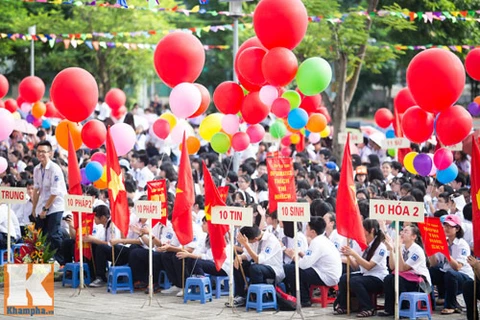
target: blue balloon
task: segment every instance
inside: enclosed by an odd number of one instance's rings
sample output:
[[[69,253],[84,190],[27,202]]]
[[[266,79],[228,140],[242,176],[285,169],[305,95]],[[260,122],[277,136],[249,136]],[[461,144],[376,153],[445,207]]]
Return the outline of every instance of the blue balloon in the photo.
[[[102,175],[103,171],[103,167],[99,162],[93,161],[89,163],[88,163],[86,167],[85,168],[85,172],[86,176],[89,181],[94,182],[100,179]]]
[[[446,184],[452,181],[457,177],[458,173],[458,167],[454,164],[456,163],[452,163],[449,167],[443,170],[438,170],[437,173],[437,177],[436,175],[437,180],[443,184]]]
[[[289,126],[294,129],[300,129],[304,127],[307,124],[308,120],[308,114],[304,109],[300,108],[297,108],[290,111],[287,118]]]
[[[48,119],[44,119],[42,122],[42,128],[46,129],[50,129],[51,125],[49,120]]]
[[[390,139],[395,138],[395,134],[394,130],[388,129],[390,130],[387,130],[385,134],[386,136],[386,138]]]

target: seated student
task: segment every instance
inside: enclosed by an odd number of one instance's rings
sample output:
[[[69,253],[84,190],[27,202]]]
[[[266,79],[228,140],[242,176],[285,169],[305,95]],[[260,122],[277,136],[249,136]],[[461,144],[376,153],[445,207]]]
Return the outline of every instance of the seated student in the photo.
[[[312,239],[307,251],[299,254],[300,259],[298,262],[300,270],[300,285],[301,303],[303,307],[311,306],[309,294],[309,289],[310,285],[334,286],[338,283],[341,276],[342,267],[340,254],[331,241],[324,235],[326,223],[322,217],[312,217],[312,219],[307,225],[306,236]],[[294,293],[296,289],[295,280],[295,264],[289,264],[284,266],[286,278],[285,282],[287,286],[287,291]]]
[[[387,251],[384,243],[385,237],[377,220],[371,219],[365,219],[363,223],[366,238],[368,245],[367,249],[360,253],[348,246],[342,247],[342,253],[350,259],[353,266],[359,265],[361,271],[350,274],[350,290],[357,298],[359,305],[359,312],[356,317],[369,317],[375,315],[376,311],[370,298],[370,293],[378,293],[383,291],[383,279],[387,276],[388,272],[386,263]],[[336,314],[344,314],[348,311],[346,309],[347,295],[347,275],[345,274],[340,278],[339,289],[336,304],[337,302]]]
[[[479,315],[477,305],[474,301],[474,280],[467,280],[463,285],[463,296],[466,303],[467,313],[467,320],[479,320]],[[480,278],[480,262],[473,256],[469,256],[467,259],[468,264],[472,267],[475,273],[477,284]],[[476,299],[475,301],[480,299],[480,291],[477,286],[476,293]]]
[[[293,262],[292,258],[295,253],[295,249],[294,245],[295,241],[293,238],[286,236],[282,239],[282,243],[284,252],[284,259],[283,257],[284,264],[288,264]],[[299,252],[305,253],[308,249],[308,241],[306,235],[302,231],[303,226],[301,222],[296,223],[297,229],[297,244]]]
[[[106,275],[107,261],[112,261],[112,248],[109,242],[113,239],[121,237],[120,231],[113,225],[110,215],[110,209],[105,205],[100,205],[94,208],[93,212],[95,215],[95,222],[97,225],[102,224],[105,232],[101,235],[97,234],[98,236],[88,235],[83,238],[84,242],[92,243],[92,247],[96,273],[96,279],[88,286],[93,287],[100,287],[106,285],[107,279]],[[123,250],[124,246],[118,245],[114,245],[115,265],[123,265],[128,263],[128,250]]]
[[[399,293],[413,291],[419,291],[421,285],[427,283],[427,287],[431,285],[430,275],[427,266],[427,259],[422,244],[420,231],[417,226],[413,225],[404,227],[400,235],[401,239],[403,243],[400,249],[402,253],[399,257]],[[377,313],[380,316],[394,316],[395,297],[394,286],[394,274],[388,274],[384,280],[385,306],[385,311]],[[390,253],[389,266],[391,270],[395,270],[395,247],[391,238],[387,236],[385,244]]]
[[[271,282],[278,283],[284,278],[283,261],[283,254],[280,243],[276,237],[271,233],[262,231],[255,225],[252,227],[245,227],[241,228],[237,236],[238,243],[243,246],[244,250],[243,254],[237,256],[234,262],[234,270],[235,292],[234,307],[244,306],[246,302],[245,280],[240,269],[240,262],[246,276],[250,278],[250,284],[258,284]]]
[[[474,275],[471,267],[467,262],[467,258],[470,254],[470,247],[463,237],[464,232],[461,226],[461,222],[460,217],[451,214],[446,216],[443,225],[449,247],[450,255],[450,261],[448,261],[444,255],[439,253],[429,257],[431,267],[429,270],[433,285],[437,285],[439,299],[437,300],[437,304],[444,304],[444,308],[441,313],[446,314],[461,313],[461,308],[458,303],[456,297],[466,281],[473,280]]]

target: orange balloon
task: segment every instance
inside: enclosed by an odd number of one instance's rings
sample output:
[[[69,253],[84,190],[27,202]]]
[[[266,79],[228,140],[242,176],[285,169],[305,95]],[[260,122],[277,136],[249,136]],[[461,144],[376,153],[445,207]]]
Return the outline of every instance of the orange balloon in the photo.
[[[474,102],[478,104],[480,104],[480,96],[476,96],[478,97],[475,97]]]
[[[290,126],[288,123],[287,119],[283,119],[286,127],[288,131],[292,133],[296,133],[300,131],[301,130],[294,129],[291,127]]]
[[[31,110],[31,114],[37,119],[41,118],[46,112],[46,106],[43,102],[39,101],[34,103]]]
[[[65,120],[60,121],[57,127],[55,134],[58,143],[63,149],[68,150],[68,130],[70,132],[75,150],[79,150],[82,145],[81,131],[82,127],[80,124],[76,123],[70,121],[65,119]]]
[[[200,143],[199,139],[193,136],[189,136],[186,141],[188,153],[191,155],[192,155],[198,152],[200,148]]]
[[[98,189],[106,189],[107,187],[107,182],[101,179],[98,180],[94,182],[93,181],[93,186]]]
[[[300,135],[296,133],[295,133],[290,136],[290,140],[292,144],[298,144],[300,141]]]
[[[311,132],[319,133],[323,131],[326,127],[327,125],[327,121],[326,117],[322,114],[318,113],[312,113],[310,116],[306,125],[306,129],[310,131]]]

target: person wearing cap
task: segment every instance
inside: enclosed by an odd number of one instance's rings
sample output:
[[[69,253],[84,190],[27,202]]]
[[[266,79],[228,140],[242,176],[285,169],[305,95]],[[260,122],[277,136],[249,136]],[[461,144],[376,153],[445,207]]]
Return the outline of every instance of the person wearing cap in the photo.
[[[465,282],[473,279],[473,271],[471,266],[467,263],[467,259],[470,254],[470,248],[468,244],[463,238],[464,233],[460,218],[454,215],[447,215],[443,223],[443,227],[446,235],[450,253],[450,261],[443,254],[439,253],[429,257],[431,267],[429,269],[433,284],[437,286],[439,298],[437,304],[444,304],[444,309],[440,312],[444,314],[462,313],[462,309],[458,303],[456,297],[461,290]]]
[[[355,176],[354,180],[362,185],[360,186],[362,187],[367,187],[368,183],[367,178],[368,173],[367,168],[366,166],[358,166],[355,170]]]
[[[385,157],[385,152],[381,149],[383,140],[385,139],[385,136],[380,132],[375,132],[369,136],[368,144],[363,148],[362,148],[360,156],[361,156],[362,163],[370,163],[370,161],[368,157],[370,154],[374,154],[378,156],[381,162]]]

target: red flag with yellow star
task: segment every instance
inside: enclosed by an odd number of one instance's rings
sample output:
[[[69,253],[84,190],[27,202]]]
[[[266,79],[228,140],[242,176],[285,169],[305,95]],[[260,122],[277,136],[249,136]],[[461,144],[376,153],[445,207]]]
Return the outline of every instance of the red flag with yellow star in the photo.
[[[474,256],[480,256],[480,193],[480,151],[478,143],[473,134],[472,137],[472,150],[471,173],[471,187],[472,209],[473,238],[474,244],[473,242]]]
[[[216,268],[219,271],[227,257],[225,251],[226,244],[225,235],[229,229],[229,225],[213,224],[211,222],[211,209],[216,206],[225,206],[225,200],[228,193],[228,186],[226,194],[221,195],[215,185],[208,169],[203,161],[204,186],[205,192],[205,214],[208,225],[208,230],[210,238],[210,244]]]
[[[124,178],[119,163],[115,147],[110,135],[110,127],[107,131],[106,146],[106,155],[107,159],[106,163],[107,177],[107,186],[108,190],[111,214],[112,221],[115,225],[121,231],[124,236],[128,235],[129,223],[129,219],[130,215],[128,205],[127,194],[124,185]]]
[[[343,158],[337,195],[336,211],[337,217],[337,232],[341,235],[356,241],[363,251],[368,247],[366,241],[362,220],[358,206],[356,196],[355,186],[353,176],[353,169],[350,148],[350,134],[348,134],[345,145]]]
[[[192,172],[186,142],[185,132],[183,137],[180,162],[178,172],[178,179],[176,187],[176,195],[172,217],[172,225],[180,244],[185,245],[193,241],[192,208],[195,202],[194,185]]]

